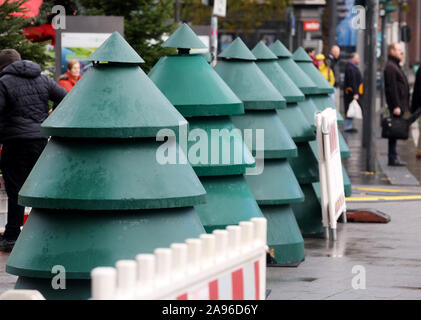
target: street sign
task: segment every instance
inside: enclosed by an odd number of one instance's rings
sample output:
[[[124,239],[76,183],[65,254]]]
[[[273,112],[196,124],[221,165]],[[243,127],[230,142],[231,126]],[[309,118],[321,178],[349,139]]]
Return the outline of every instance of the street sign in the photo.
[[[213,11],[213,15],[219,16],[221,17],[225,17],[226,15],[226,10],[227,0],[215,0],[214,3]]]
[[[320,22],[316,20],[308,20],[303,22],[303,30],[307,32],[312,31],[319,31],[320,29]]]

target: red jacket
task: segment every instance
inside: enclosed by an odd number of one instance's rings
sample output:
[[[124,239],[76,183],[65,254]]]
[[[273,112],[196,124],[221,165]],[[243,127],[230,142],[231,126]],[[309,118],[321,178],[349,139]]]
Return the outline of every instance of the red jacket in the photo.
[[[60,76],[58,83],[61,86],[68,92],[71,90],[76,83],[81,77],[83,75],[79,75],[79,77],[75,81],[68,71],[66,73]]]

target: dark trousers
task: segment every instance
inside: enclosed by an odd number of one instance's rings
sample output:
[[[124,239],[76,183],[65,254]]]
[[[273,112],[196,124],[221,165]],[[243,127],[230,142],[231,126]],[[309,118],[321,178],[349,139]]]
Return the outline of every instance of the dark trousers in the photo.
[[[5,229],[4,237],[9,240],[13,240],[17,239],[20,233],[20,228],[23,222],[25,207],[18,205],[18,193],[20,190],[47,143],[47,139],[18,139],[20,140],[7,141],[3,144],[1,158],[1,168],[3,175],[6,190],[8,198],[8,210],[7,223]]]
[[[353,101],[353,95],[350,95],[344,94],[343,98],[344,100],[344,106],[345,118],[346,116],[346,115],[348,111],[350,103]]]
[[[397,147],[397,139],[388,138],[388,160],[391,161],[398,160]]]

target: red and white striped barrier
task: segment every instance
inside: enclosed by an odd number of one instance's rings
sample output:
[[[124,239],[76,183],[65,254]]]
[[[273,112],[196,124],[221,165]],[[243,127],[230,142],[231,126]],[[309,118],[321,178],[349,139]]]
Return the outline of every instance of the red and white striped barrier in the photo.
[[[203,234],[197,239],[188,239],[183,243],[172,244],[170,248],[157,248],[153,254],[138,254],[135,260],[121,260],[116,263],[116,268],[110,267],[100,267],[93,269],[91,273],[92,285],[92,300],[115,300],[120,299],[131,300],[265,300],[266,279],[267,223],[266,218],[254,218],[250,221],[242,222],[237,226],[229,226],[224,230],[216,230],[211,234]]]

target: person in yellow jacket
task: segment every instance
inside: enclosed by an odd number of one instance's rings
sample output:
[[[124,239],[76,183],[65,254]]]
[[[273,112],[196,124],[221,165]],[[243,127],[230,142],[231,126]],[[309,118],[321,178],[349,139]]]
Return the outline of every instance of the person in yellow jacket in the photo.
[[[333,86],[335,85],[335,76],[332,69],[330,68],[326,62],[326,59],[324,55],[322,54],[318,54],[316,57],[318,64],[318,66],[319,70],[329,83]]]

